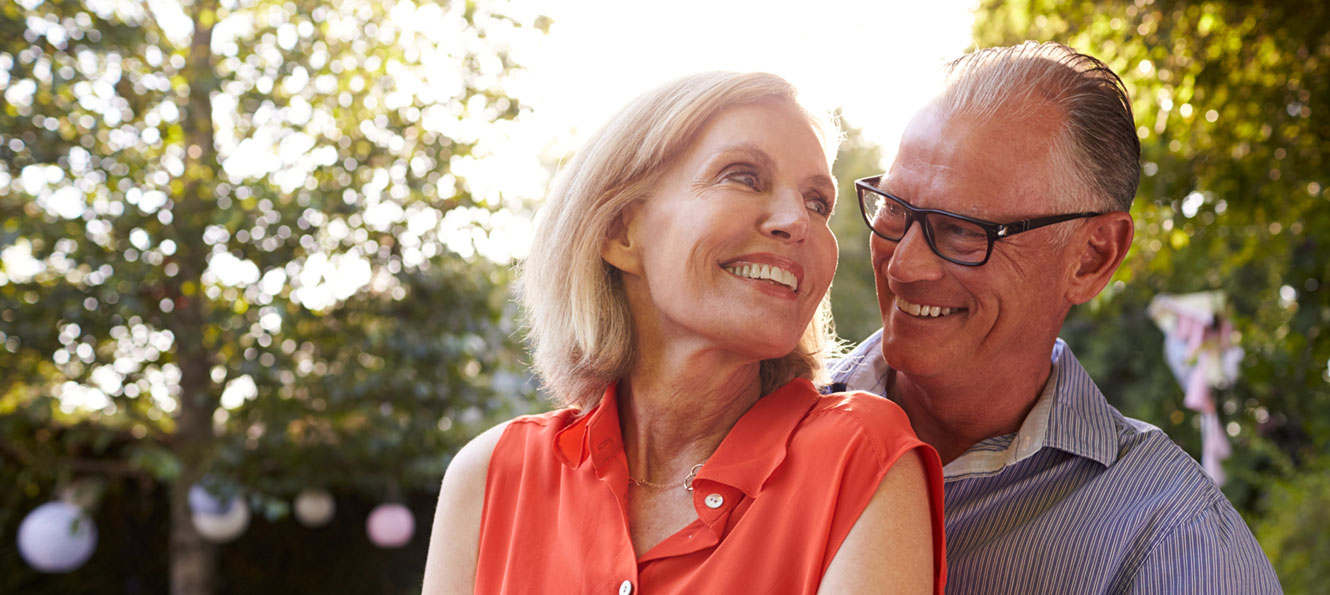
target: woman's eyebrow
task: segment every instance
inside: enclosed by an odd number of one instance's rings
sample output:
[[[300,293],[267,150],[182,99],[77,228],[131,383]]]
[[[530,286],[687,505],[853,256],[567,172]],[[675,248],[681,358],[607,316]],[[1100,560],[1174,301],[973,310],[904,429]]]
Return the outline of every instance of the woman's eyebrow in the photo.
[[[760,167],[766,169],[774,169],[775,161],[771,156],[754,143],[741,143],[737,144],[724,146],[715,153],[716,157],[727,157],[740,153]]]
[[[827,175],[819,174],[815,174],[809,176],[804,179],[804,184],[827,191],[831,194],[833,199],[835,196],[836,183],[833,178]]]
[[[727,158],[739,154],[744,156],[762,169],[770,170],[775,169],[775,160],[758,145],[751,143],[741,143],[725,146],[716,151],[714,159]],[[807,177],[803,180],[803,184],[831,191],[834,195],[835,181],[828,175],[816,174]]]

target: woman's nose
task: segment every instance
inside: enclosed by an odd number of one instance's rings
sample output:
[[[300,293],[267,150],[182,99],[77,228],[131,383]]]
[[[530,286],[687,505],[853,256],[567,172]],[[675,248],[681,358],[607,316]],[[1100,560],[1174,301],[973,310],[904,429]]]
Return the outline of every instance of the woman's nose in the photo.
[[[803,196],[794,189],[786,189],[773,194],[770,204],[770,210],[761,225],[763,233],[785,241],[798,242],[803,241],[807,235],[809,226],[809,213],[804,204]]]

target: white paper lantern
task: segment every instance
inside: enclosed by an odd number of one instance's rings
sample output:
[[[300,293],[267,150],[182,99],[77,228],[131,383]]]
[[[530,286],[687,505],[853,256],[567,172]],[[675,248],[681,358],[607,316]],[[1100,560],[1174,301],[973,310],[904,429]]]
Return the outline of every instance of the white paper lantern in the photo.
[[[225,501],[218,507],[222,512],[218,514],[213,513],[205,507],[192,513],[192,522],[194,527],[203,538],[214,543],[224,543],[232,541],[243,533],[246,529],[250,520],[250,511],[243,498],[236,497]]]
[[[304,525],[311,528],[325,526],[331,519],[335,511],[335,503],[332,496],[326,490],[310,488],[301,491],[294,502],[295,515],[298,521]]]
[[[227,501],[215,497],[210,493],[201,484],[196,484],[190,487],[188,494],[188,502],[191,512],[196,513],[201,513],[213,515],[220,515],[226,512]]]
[[[367,532],[371,541],[376,545],[382,548],[400,548],[410,541],[414,532],[414,519],[411,511],[401,504],[389,503],[376,506],[367,519]]]
[[[97,529],[91,518],[76,505],[61,501],[53,501],[41,505],[31,511],[20,524],[17,538],[20,555],[30,566],[42,572],[57,573],[69,572],[83,565],[94,551],[97,540]]]

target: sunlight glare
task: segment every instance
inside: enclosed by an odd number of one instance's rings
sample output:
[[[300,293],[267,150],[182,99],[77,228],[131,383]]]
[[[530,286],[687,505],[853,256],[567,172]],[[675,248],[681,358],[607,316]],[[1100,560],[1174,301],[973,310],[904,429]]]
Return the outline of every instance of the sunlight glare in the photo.
[[[790,0],[726,2],[691,0],[661,3],[602,0],[520,1],[516,4],[554,19],[548,36],[513,46],[514,60],[526,70],[514,75],[508,90],[530,107],[500,146],[491,147],[467,182],[477,189],[500,183],[499,194],[539,200],[555,163],[568,155],[612,113],[637,94],[677,77],[704,70],[769,71],[785,77],[800,88],[805,101],[816,109],[841,111],[844,124],[862,129],[865,140],[883,147],[884,167],[894,154],[899,136],[914,111],[936,91],[944,63],[962,54],[971,44],[973,0],[862,3],[849,0],[828,0],[815,9],[808,3]],[[512,254],[525,254],[529,233],[505,233]]]

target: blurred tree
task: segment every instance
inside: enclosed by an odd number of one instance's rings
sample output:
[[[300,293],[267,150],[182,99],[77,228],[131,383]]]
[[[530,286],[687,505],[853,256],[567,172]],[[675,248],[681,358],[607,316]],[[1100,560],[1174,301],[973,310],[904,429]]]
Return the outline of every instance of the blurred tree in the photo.
[[[880,148],[864,139],[861,130],[843,121],[845,138],[840,147],[833,169],[834,176],[838,183],[837,205],[831,221],[831,226],[839,242],[840,254],[839,263],[830,292],[837,333],[842,339],[854,343],[859,343],[881,327],[881,318],[876,297],[876,291],[869,250],[870,231],[863,221],[853,180],[882,173],[882,152]]]
[[[14,505],[84,475],[149,477],[169,487],[172,592],[209,593],[216,551],[193,531],[185,493],[206,474],[226,489],[243,488],[260,513],[277,518],[301,486],[328,486],[390,499],[406,489],[435,489],[450,453],[486,419],[524,409],[534,393],[514,370],[518,357],[507,291],[508,268],[476,255],[471,240],[500,203],[469,191],[463,169],[477,160],[479,135],[518,115],[521,106],[503,90],[512,65],[505,40],[535,33],[545,20],[517,18],[469,1],[443,4],[360,0],[196,0],[192,2],[25,0],[0,6],[0,371],[0,482],[19,488],[0,498],[0,536],[9,541],[23,512]],[[108,452],[107,445],[127,438],[134,447]]]
[[[1325,334],[1330,315],[1330,204],[1326,195],[1330,127],[1330,5],[1307,0],[1232,3],[1188,0],[1140,0],[1130,3],[1060,0],[983,0],[976,17],[975,36],[979,47],[1031,40],[1058,40],[1102,59],[1122,75],[1132,95],[1142,146],[1143,177],[1133,213],[1138,225],[1134,246],[1114,284],[1088,307],[1077,309],[1065,334],[1110,397],[1128,413],[1155,422],[1198,454],[1199,436],[1182,404],[1182,392],[1163,364],[1161,335],[1143,313],[1153,295],[1215,289],[1224,291],[1246,355],[1238,383],[1221,393],[1221,414],[1235,443],[1226,493],[1251,517],[1273,513],[1279,502],[1315,492],[1282,487],[1281,496],[1264,507],[1262,495],[1270,480],[1324,467],[1330,435],[1330,335]],[[1278,570],[1289,578],[1279,556],[1272,556]],[[1330,496],[1321,493],[1320,507],[1330,506]],[[1322,564],[1319,585],[1330,578]]]

